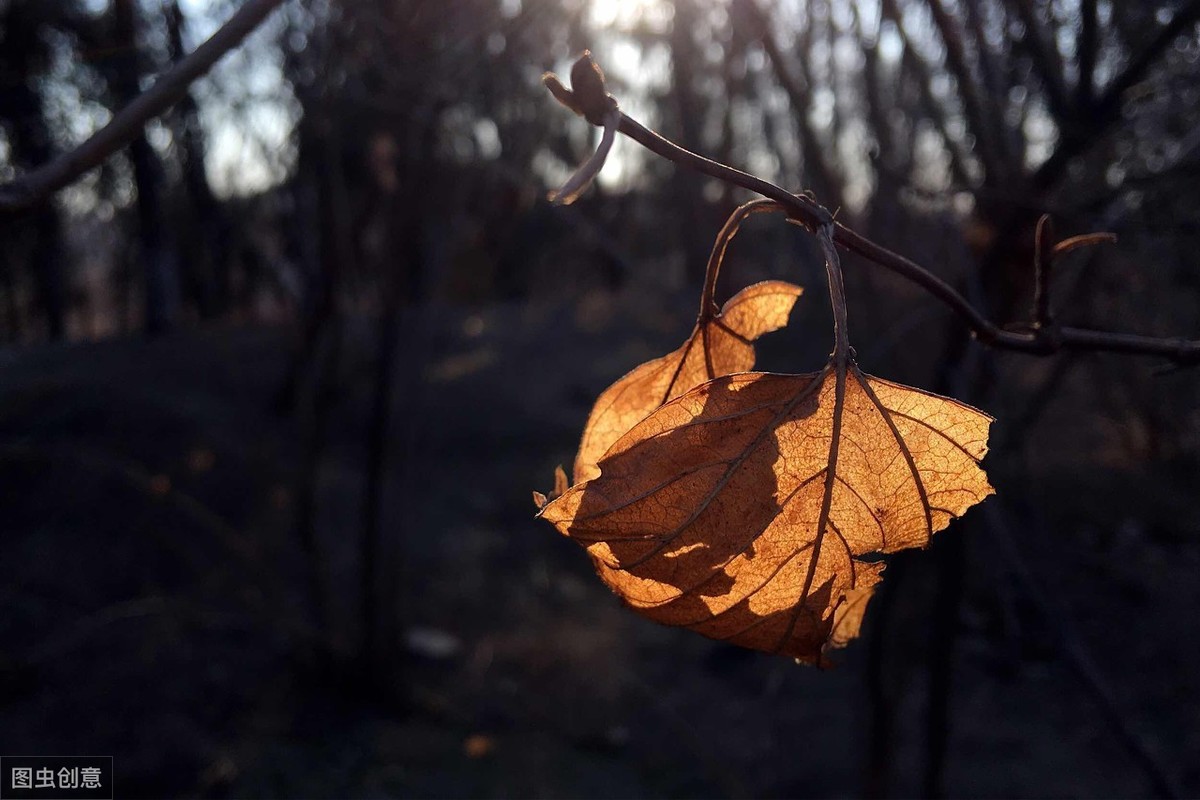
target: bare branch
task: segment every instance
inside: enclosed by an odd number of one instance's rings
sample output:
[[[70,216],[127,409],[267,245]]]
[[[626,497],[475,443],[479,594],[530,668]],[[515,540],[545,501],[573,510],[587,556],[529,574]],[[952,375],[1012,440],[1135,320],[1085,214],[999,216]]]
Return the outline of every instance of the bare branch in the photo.
[[[1050,300],[1050,283],[1054,261],[1060,256],[1082,248],[1104,243],[1114,243],[1117,239],[1116,235],[1108,232],[1098,232],[1079,235],[1054,243],[1053,238],[1054,227],[1049,214],[1043,214],[1038,220],[1035,232],[1034,261],[1035,283],[1033,306],[1033,326],[1038,330],[1050,328],[1055,322]]]
[[[991,321],[949,284],[928,270],[904,256],[889,250],[835,221],[827,209],[806,194],[795,194],[767,181],[686,150],[622,113],[618,131],[667,160],[764,196],[780,204],[789,218],[815,234],[832,226],[832,238],[835,244],[911,281],[924,289],[962,318],[978,340],[992,347],[1040,355],[1063,351],[1095,351],[1162,356],[1179,365],[1200,364],[1200,340],[1155,337],[1066,327],[1024,332],[1005,330]],[[580,98],[559,85],[554,97],[574,111],[578,106]]]
[[[591,157],[579,168],[571,176],[560,188],[550,193],[548,198],[554,205],[568,205],[574,202],[593,182],[603,167],[615,138],[620,116],[619,111],[614,107],[605,118],[601,141]]]
[[[191,83],[206,73],[218,60],[235,47],[267,17],[284,0],[248,0],[212,36],[160,77],[153,85],[114,115],[108,124],[72,150],[11,182],[0,187],[0,213],[20,212],[38,204],[97,166],[136,137],[148,121],[166,111],[184,95]]]
[[[1035,235],[1034,260],[1035,282],[1033,324],[1038,329],[1046,328],[1053,324],[1053,312],[1050,302],[1050,280],[1055,252],[1053,244],[1053,231],[1054,227],[1048,214],[1043,214],[1038,220]]]

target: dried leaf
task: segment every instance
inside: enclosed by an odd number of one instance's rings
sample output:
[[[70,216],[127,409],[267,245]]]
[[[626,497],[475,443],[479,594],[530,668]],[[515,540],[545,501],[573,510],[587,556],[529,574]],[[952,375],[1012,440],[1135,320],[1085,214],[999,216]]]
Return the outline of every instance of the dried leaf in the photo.
[[[556,466],[554,475],[555,477],[555,485],[549,496],[535,490],[532,494],[534,503],[539,510],[545,507],[548,503],[564,494],[570,486],[564,469],[561,464]]]
[[[752,369],[755,361],[754,340],[785,325],[796,300],[803,291],[800,287],[781,281],[766,281],[745,288],[726,302],[719,314],[699,321],[690,336],[680,348],[665,356],[640,365],[604,391],[594,405],[585,428],[573,471],[576,484],[597,476],[596,463],[615,441],[662,404],[713,378]]]
[[[543,509],[542,516],[589,551],[603,580],[636,611],[661,623],[685,627],[712,638],[821,664],[824,651],[857,637],[864,611],[883,568],[876,555],[928,544],[931,535],[993,492],[979,463],[986,452],[990,416],[956,401],[865,375],[852,365],[832,366],[812,375],[734,374],[704,383],[653,412],[621,437],[599,461],[600,477],[577,485]]]

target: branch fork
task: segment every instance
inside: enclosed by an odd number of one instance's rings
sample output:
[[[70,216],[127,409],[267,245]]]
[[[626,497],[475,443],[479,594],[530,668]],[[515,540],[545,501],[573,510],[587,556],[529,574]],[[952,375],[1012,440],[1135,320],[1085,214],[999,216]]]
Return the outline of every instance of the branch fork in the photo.
[[[807,193],[794,194],[770,182],[686,150],[620,112],[616,99],[607,91],[602,72],[586,51],[572,68],[569,91],[554,75],[546,74],[542,80],[556,99],[563,105],[606,131],[596,152],[551,198],[560,203],[570,202],[589,185],[602,166],[618,131],[660,156],[676,164],[748,190],[776,202],[789,219],[817,235],[824,249],[827,243],[856,254],[920,286],[958,315],[978,341],[991,347],[1044,356],[1063,351],[1084,351],[1161,356],[1179,367],[1200,364],[1200,340],[1098,331],[1056,325],[1049,298],[1049,283],[1053,258],[1080,247],[1116,240],[1111,233],[1086,234],[1049,245],[1048,222],[1039,222],[1038,254],[1035,262],[1036,282],[1032,330],[1006,330],[989,319],[952,286],[921,265],[870,240],[835,220],[833,215]],[[833,247],[825,248],[833,295],[833,266],[828,264]],[[850,354],[848,343],[842,352]],[[840,284],[840,265],[836,269]]]

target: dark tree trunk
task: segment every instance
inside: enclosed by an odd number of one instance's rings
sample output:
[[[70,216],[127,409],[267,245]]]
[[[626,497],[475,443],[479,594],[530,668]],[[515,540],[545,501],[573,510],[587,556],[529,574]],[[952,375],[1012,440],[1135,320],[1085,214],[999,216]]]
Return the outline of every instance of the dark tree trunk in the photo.
[[[45,8],[32,3],[16,2],[0,7],[4,13],[0,17],[0,122],[7,131],[12,163],[23,168],[33,168],[49,162],[55,153],[45,115],[41,95],[37,93],[35,79],[48,59],[44,37],[40,35]],[[47,202],[19,219],[9,219],[0,231],[0,258],[4,258],[9,311],[9,327],[16,333],[21,328],[17,292],[21,263],[27,264],[32,271],[38,300],[45,318],[48,335],[53,339],[62,339],[66,330],[67,290],[61,255],[61,223],[57,205]]]
[[[228,231],[220,206],[209,185],[204,166],[206,147],[205,136],[194,97],[189,91],[181,99],[173,112],[172,121],[186,201],[182,213],[176,215],[176,229],[184,244],[179,251],[190,295],[201,318],[209,319],[228,311],[230,292],[227,249]],[[176,63],[185,56],[182,38],[183,15],[177,0],[173,0],[164,10],[167,23],[168,41],[171,60]]]
[[[130,143],[127,153],[133,168],[137,198],[136,203],[140,249],[139,256],[143,263],[144,275],[144,324],[146,332],[153,335],[169,330],[176,318],[179,302],[179,286],[177,257],[163,215],[164,177],[161,163],[143,132]],[[113,60],[112,88],[117,107],[123,107],[138,95],[141,70],[136,40],[137,8],[136,0],[114,0],[113,11],[116,56]]]

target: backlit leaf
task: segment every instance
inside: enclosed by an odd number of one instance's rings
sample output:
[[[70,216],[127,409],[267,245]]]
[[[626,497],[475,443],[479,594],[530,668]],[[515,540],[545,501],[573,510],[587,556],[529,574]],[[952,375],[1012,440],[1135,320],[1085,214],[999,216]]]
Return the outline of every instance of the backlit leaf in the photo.
[[[644,363],[627,374],[603,392],[594,404],[584,432],[573,470],[576,484],[599,474],[595,464],[614,442],[662,404],[713,378],[752,369],[755,361],[754,340],[785,325],[796,300],[803,291],[800,287],[781,281],[766,281],[745,288],[726,302],[720,313],[706,320],[702,319],[682,346],[666,356]]]
[[[877,555],[928,544],[931,536],[993,491],[978,463],[985,453],[991,417],[962,403],[865,375],[853,365],[831,366],[809,375],[735,374],[708,381],[660,407],[622,436],[598,462],[599,476],[574,486],[544,508],[541,515],[589,551],[603,580],[636,611],[661,623],[688,628],[709,637],[818,664],[827,648],[842,645],[857,635],[864,611],[883,568]]]

